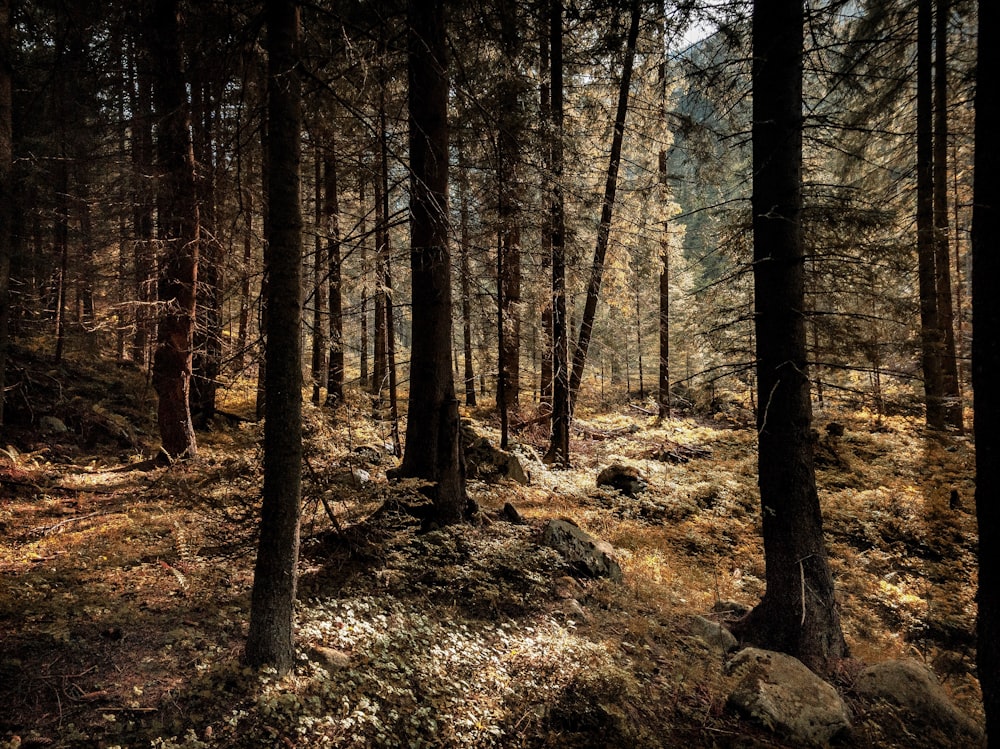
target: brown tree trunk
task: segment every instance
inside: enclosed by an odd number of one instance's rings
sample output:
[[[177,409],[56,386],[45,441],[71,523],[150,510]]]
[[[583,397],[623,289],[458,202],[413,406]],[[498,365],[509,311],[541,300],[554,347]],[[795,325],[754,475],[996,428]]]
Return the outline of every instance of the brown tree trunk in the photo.
[[[448,126],[447,115],[449,86],[443,0],[408,0],[409,107],[411,250],[413,340],[410,373],[410,393],[405,452],[400,471],[403,476],[418,477],[434,483],[431,491],[435,507],[435,520],[442,525],[461,521],[466,515],[465,473],[459,435],[459,414],[451,363],[451,273],[448,246]]]
[[[369,298],[367,282],[361,284],[359,310],[360,345],[359,360],[359,385],[366,389],[369,385],[369,345],[368,304]],[[359,227],[361,236],[359,247],[361,266],[367,269],[368,238],[365,201],[365,167],[363,157],[359,161],[358,180],[358,197],[359,213],[361,217]]]
[[[562,0],[550,0],[551,134],[550,150],[552,187],[551,201],[552,323],[552,409],[549,446],[544,457],[546,463],[563,466],[569,466],[569,436],[571,419],[568,344],[564,231],[563,154]]]
[[[341,249],[337,171],[335,155],[331,149],[326,155],[324,167],[324,226],[327,237],[327,250],[326,265],[328,270],[329,344],[329,354],[327,380],[328,392],[326,406],[335,407],[344,401],[344,390],[345,368],[343,341],[343,303],[342,298]]]
[[[152,303],[155,299],[153,273],[155,263],[153,255],[154,221],[154,195],[151,180],[153,156],[151,77],[147,53],[134,43],[135,86],[131,94],[132,171],[133,211],[133,250],[134,290],[136,303],[135,326],[132,342],[132,359],[142,368],[148,367],[153,322]]]
[[[299,192],[301,105],[296,67],[299,21],[295,0],[266,0],[268,67],[269,171],[267,199],[269,208],[267,247],[269,265],[265,418],[263,507],[251,602],[250,623],[245,654],[251,666],[273,666],[281,675],[290,670],[294,661],[293,611],[296,589],[299,530],[302,449],[301,430],[302,347],[299,332],[302,320],[300,296],[302,241],[302,219]]]
[[[628,100],[640,20],[640,4],[638,0],[632,0],[630,11],[631,17],[620,85],[618,101],[600,221],[580,329],[573,355],[573,362],[570,382],[571,400],[571,411],[576,400],[582,379],[593,328],[602,281],[617,188],[617,180],[625,125],[628,108]]]
[[[933,158],[933,207],[935,234],[935,260],[938,319],[942,337],[942,383],[946,423],[960,431],[964,430],[963,406],[960,393],[954,324],[954,313],[952,295],[948,203],[948,85],[947,40],[950,0],[936,0],[936,15],[933,107],[934,111]]]
[[[326,322],[325,318],[328,300],[326,281],[326,256],[324,238],[328,231],[325,221],[323,190],[324,190],[324,156],[318,143],[314,143],[313,161],[314,165],[314,234],[312,280],[312,304],[313,308],[310,374],[312,386],[311,402],[318,406],[321,401],[321,392],[328,382],[327,337]]]
[[[183,74],[179,36],[178,0],[155,0],[146,24],[153,80],[154,101],[157,118],[157,168],[160,179],[158,194],[159,239],[161,244],[161,257],[158,270],[157,295],[160,313],[153,367],[153,384],[158,396],[158,423],[164,452],[171,458],[194,456],[197,448],[189,407],[189,400],[199,243],[199,216],[194,183],[194,163],[190,130],[190,113]]]
[[[548,19],[548,7],[541,3],[539,26],[539,73],[541,81],[539,85],[539,111],[542,134],[541,143],[543,168],[547,180],[552,172],[551,155],[552,120],[551,105],[551,90],[550,33]],[[552,293],[547,293],[542,301],[540,318],[541,340],[541,361],[539,387],[539,404],[542,411],[551,410],[552,400],[552,358],[553,350],[552,327]],[[551,204],[551,189],[542,189],[542,198],[540,252],[541,275],[544,279],[551,274],[552,249]]]
[[[847,654],[834,596],[834,586],[825,548],[810,439],[811,413],[804,316],[804,251],[802,237],[802,90],[803,0],[755,0],[753,14],[753,234],[758,394],[759,472],[767,592],[759,604],[733,630],[743,640],[795,656],[815,670],[822,671]]]
[[[975,105],[975,175],[972,229],[972,301],[975,330],[972,345],[972,371],[974,396],[976,459],[976,506],[978,526],[978,634],[977,663],[985,710],[988,745],[995,748],[1000,742],[1000,388],[1000,301],[997,286],[1000,279],[1000,153],[993,145],[1000,128],[1000,101],[988,83],[1000,76],[1000,6],[991,0],[981,0],[978,4],[979,28],[977,77],[978,83]]]
[[[463,375],[465,402],[466,406],[477,406],[473,354],[470,279],[471,271],[469,253],[471,242],[469,225],[468,184],[468,175],[460,150],[459,161],[461,167],[459,178],[460,222],[460,264],[459,273],[461,300],[461,311],[463,338],[463,360],[464,364]]]
[[[10,0],[0,0],[0,429],[4,423],[4,391],[9,329],[9,283],[13,238],[11,228],[14,217],[13,156],[12,107],[12,66],[13,62],[11,42]]]
[[[68,282],[69,248],[69,174],[68,155],[65,143],[65,133],[61,133],[60,157],[56,169],[56,207],[54,223],[54,244],[60,258],[58,271],[54,313],[56,342],[54,360],[57,364],[62,361],[66,335],[66,291]]]
[[[933,429],[944,429],[945,421],[942,363],[943,345],[938,309],[933,191],[934,187],[933,167],[932,34],[932,0],[918,0],[917,79],[917,131],[916,148],[917,170],[917,202],[916,211],[918,270],[921,334],[921,360],[925,392],[926,424]]]

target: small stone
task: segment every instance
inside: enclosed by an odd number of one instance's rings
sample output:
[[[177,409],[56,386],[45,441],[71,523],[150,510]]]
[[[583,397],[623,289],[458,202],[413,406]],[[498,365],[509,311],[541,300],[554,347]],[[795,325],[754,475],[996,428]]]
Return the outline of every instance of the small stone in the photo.
[[[594,538],[572,523],[565,520],[550,520],[545,526],[543,532],[543,543],[559,551],[569,564],[584,573],[593,577],[606,577],[616,582],[621,582],[623,578],[622,570],[615,557],[614,549],[608,542]]]
[[[720,624],[698,615],[693,615],[689,621],[689,630],[691,634],[701,640],[712,649],[726,653],[738,647],[738,642],[731,632]]]

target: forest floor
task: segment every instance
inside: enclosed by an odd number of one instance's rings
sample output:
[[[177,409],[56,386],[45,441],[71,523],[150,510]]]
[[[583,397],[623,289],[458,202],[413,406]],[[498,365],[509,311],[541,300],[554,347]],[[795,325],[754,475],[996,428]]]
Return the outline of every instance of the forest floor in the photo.
[[[726,706],[733,679],[723,672],[724,657],[688,632],[693,613],[711,617],[715,603],[730,599],[752,607],[765,590],[756,480],[755,436],[749,411],[733,405],[712,416],[679,415],[661,423],[622,400],[579,411],[570,470],[554,471],[530,461],[531,482],[469,480],[469,493],[482,509],[477,524],[427,532],[398,506],[416,496],[413,487],[386,482],[388,424],[373,419],[370,400],[356,391],[339,412],[305,406],[307,452],[297,633],[300,657],[294,673],[282,679],[251,674],[239,664],[248,615],[261,481],[260,425],[236,420],[201,435],[198,458],[166,468],[140,467],[156,444],[150,387],[135,370],[107,361],[74,360],[59,367],[21,351],[15,357],[9,426],[0,459],[0,747],[541,747],[734,747],[785,746],[773,733],[742,719]],[[816,414],[821,446],[820,493],[844,628],[852,654],[835,681],[854,711],[852,731],[840,740],[843,746],[948,746],[952,738],[850,698],[851,681],[863,664],[899,657],[915,658],[932,667],[955,703],[982,725],[974,651],[976,530],[973,509],[973,446],[966,437],[929,437],[914,418],[883,418],[845,409]],[[562,516],[615,545],[624,573],[624,583],[570,578],[557,553],[540,544],[541,523]],[[613,461],[635,467],[648,479],[648,490],[633,499],[595,485],[595,475]],[[706,454],[683,463],[655,459],[664,446],[702,448]],[[468,412],[481,434],[497,439],[492,413]],[[513,439],[542,453],[545,434],[528,429]],[[495,518],[507,501],[528,521],[519,525]],[[231,391],[227,410],[239,411],[241,395]],[[845,427],[841,437],[826,432],[830,420]],[[364,469],[371,481],[358,481],[351,469]]]

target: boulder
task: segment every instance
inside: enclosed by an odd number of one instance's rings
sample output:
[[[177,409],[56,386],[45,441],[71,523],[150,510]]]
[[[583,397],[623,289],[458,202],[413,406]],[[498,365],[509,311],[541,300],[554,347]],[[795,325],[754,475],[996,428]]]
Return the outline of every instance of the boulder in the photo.
[[[616,489],[624,495],[631,497],[646,490],[648,485],[645,479],[640,475],[638,470],[633,467],[615,463],[602,470],[597,478],[597,486],[608,486]]]
[[[623,574],[612,547],[608,542],[594,538],[568,520],[549,520],[543,528],[543,543],[557,550],[574,569],[592,577],[605,577],[617,582],[622,582]]]
[[[922,664],[912,660],[893,660],[871,665],[861,672],[854,683],[853,690],[858,696],[872,701],[880,700],[904,709],[909,714],[910,722],[916,722],[940,731],[945,736],[963,736],[975,743],[983,740],[983,730],[951,702],[932,672]]]
[[[469,478],[488,479],[494,477],[506,477],[525,485],[530,483],[530,478],[517,454],[499,449],[492,445],[487,438],[478,434],[470,420],[464,419],[461,424],[461,437],[466,466],[466,471]]]
[[[823,746],[829,744],[834,737],[850,728],[850,721],[847,707],[835,688],[821,679],[798,660],[785,654],[753,648],[744,648],[727,665],[727,673],[743,672],[742,678],[728,699],[729,704],[743,714],[780,734],[792,744],[800,746]]]
[[[691,635],[701,640],[712,649],[725,653],[733,650],[738,646],[738,642],[733,634],[719,623],[698,615],[694,615],[689,620],[689,631]]]

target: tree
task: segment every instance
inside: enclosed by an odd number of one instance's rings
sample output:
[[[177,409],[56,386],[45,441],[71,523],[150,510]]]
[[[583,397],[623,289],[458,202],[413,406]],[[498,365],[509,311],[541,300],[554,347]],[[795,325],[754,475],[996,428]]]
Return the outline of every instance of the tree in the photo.
[[[9,301],[9,286],[13,237],[11,227],[14,215],[12,106],[12,60],[10,10],[9,0],[0,0],[0,427],[3,426],[4,392],[8,341]]]
[[[157,295],[160,311],[153,367],[153,383],[158,396],[158,421],[163,450],[170,459],[192,456],[198,451],[189,405],[199,243],[199,215],[194,182],[194,163],[189,107],[180,49],[178,0],[155,0],[146,22],[157,124],[156,155],[159,178],[157,212],[161,256],[158,270]]]
[[[758,482],[760,487],[767,590],[759,605],[733,628],[742,640],[794,655],[817,671],[847,654],[834,599],[834,586],[827,559],[810,442],[811,415],[804,315],[804,252],[802,236],[802,120],[803,0],[755,0],[753,8],[753,126],[753,196],[754,286],[758,389],[757,424],[759,439]]]
[[[450,253],[448,247],[448,99],[449,83],[443,0],[409,0],[407,8],[408,23],[409,133],[410,161],[410,210],[412,301],[412,343],[406,448],[399,474],[429,480],[438,524],[461,522],[467,510],[464,463],[460,445],[459,416],[452,366],[452,318]]]
[[[340,236],[337,167],[335,154],[331,151],[324,157],[324,181],[323,228],[327,238],[326,263],[328,271],[329,343],[327,384],[327,406],[335,407],[343,403],[345,370],[343,336],[343,310],[341,240]]]
[[[552,186],[550,198],[551,272],[552,363],[550,441],[544,459],[546,463],[564,465],[569,464],[569,437],[571,413],[568,350],[568,333],[566,299],[565,216],[563,179],[563,93],[562,0],[551,0],[549,5],[550,105],[551,123],[549,137],[549,164],[551,168]]]
[[[972,368],[974,395],[976,455],[976,507],[979,533],[978,628],[977,664],[986,716],[986,729],[989,747],[1000,746],[1000,542],[1000,437],[1000,390],[996,387],[1000,377],[1000,296],[995,292],[1000,278],[1000,155],[991,143],[1000,129],[1000,103],[988,84],[1000,71],[1000,9],[995,2],[981,0],[978,4],[979,20],[977,91],[975,99],[975,173],[972,236],[973,267],[972,276],[974,335],[972,347]]]
[[[294,656],[293,615],[298,561],[302,447],[301,430],[302,347],[299,332],[302,320],[301,299],[302,218],[299,193],[301,101],[297,54],[299,28],[298,7],[295,0],[268,0],[265,4],[268,62],[268,215],[267,248],[268,258],[266,376],[263,506],[251,604],[250,624],[245,655],[250,666],[271,665],[281,674],[292,668]]]

